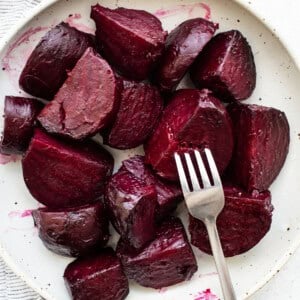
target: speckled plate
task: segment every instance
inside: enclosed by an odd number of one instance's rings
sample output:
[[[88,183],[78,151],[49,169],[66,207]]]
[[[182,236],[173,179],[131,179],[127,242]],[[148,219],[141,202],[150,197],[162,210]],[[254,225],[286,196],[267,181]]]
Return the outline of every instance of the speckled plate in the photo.
[[[256,90],[247,102],[271,106],[285,111],[291,125],[291,139],[290,152],[282,172],[271,187],[275,209],[273,222],[271,230],[259,244],[246,254],[228,259],[234,285],[239,299],[243,299],[252,294],[272,277],[294,251],[299,243],[300,203],[298,199],[300,192],[299,178],[297,173],[300,168],[300,143],[298,133],[300,129],[300,106],[299,71],[283,46],[267,27],[248,11],[232,1],[222,0],[211,0],[204,4],[193,0],[166,0],[162,1],[130,0],[98,0],[104,5],[111,7],[122,6],[147,10],[156,14],[161,20],[165,29],[169,30],[187,18],[199,16],[209,18],[220,23],[220,31],[237,28],[248,38],[254,52],[258,75]],[[20,161],[0,166],[0,253],[13,270],[18,274],[34,289],[48,300],[64,300],[69,298],[62,277],[65,266],[72,260],[54,254],[47,250],[39,239],[28,210],[34,208],[38,205],[28,192],[23,182]],[[1,45],[0,94],[0,111],[3,110],[4,95],[23,95],[18,86],[18,78],[26,59],[43,34],[52,26],[64,20],[82,30],[94,31],[94,24],[89,18],[90,6],[97,1],[85,0],[45,1],[42,7],[32,12],[28,18],[19,23],[18,28],[7,37],[6,44]],[[212,257],[194,249],[198,260],[199,270],[190,281],[158,291],[139,287],[132,283],[128,300],[152,299],[177,300],[199,298],[202,291],[210,288],[213,294],[221,298],[221,292]],[[121,160],[135,153],[140,153],[142,149],[123,152],[113,151],[118,166]],[[188,86],[188,80],[184,80],[182,86]],[[178,213],[183,214],[179,208]]]

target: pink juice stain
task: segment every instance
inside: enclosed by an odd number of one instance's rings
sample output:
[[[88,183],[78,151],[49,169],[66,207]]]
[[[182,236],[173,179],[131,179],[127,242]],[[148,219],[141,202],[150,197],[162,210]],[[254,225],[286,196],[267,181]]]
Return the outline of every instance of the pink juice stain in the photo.
[[[168,289],[166,288],[161,288],[157,291],[162,294],[163,293],[167,292]]]
[[[75,21],[81,19],[81,14],[77,13],[67,16],[69,17],[64,21],[67,23],[72,27],[76,28],[78,30],[82,31],[86,33],[94,34],[95,33],[95,29],[86,25],[85,25],[81,23],[78,23]]]
[[[13,211],[9,212],[8,216],[11,218],[17,218],[15,217],[22,218],[28,217],[32,215],[32,210],[26,210],[22,211]]]
[[[217,296],[212,293],[210,289],[206,289],[205,291],[202,291],[198,293],[199,294],[195,296],[194,300],[220,300]]]
[[[11,162],[16,162],[20,160],[21,160],[22,156],[18,155],[10,155],[0,154],[0,165],[4,165]]]

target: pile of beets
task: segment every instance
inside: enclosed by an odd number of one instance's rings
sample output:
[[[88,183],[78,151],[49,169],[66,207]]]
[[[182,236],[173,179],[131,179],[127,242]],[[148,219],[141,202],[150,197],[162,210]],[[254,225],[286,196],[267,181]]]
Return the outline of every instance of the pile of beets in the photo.
[[[184,21],[168,35],[157,18],[148,12],[123,8],[110,9],[95,4],[91,11],[91,17],[96,23],[96,36],[81,32],[65,23],[58,24],[43,37],[30,56],[19,79],[20,85],[24,91],[45,101],[11,96],[5,98],[4,129],[0,150],[4,154],[23,154],[22,165],[25,183],[33,197],[46,206],[32,212],[41,239],[48,249],[62,255],[79,257],[68,265],[64,274],[65,281],[73,299],[88,299],[115,300],[124,299],[129,292],[128,279],[132,279],[143,286],[158,289],[190,279],[197,269],[197,263],[180,218],[170,216],[182,199],[173,155],[206,147],[211,149],[224,182],[225,206],[217,222],[225,256],[238,255],[250,249],[260,241],[270,228],[273,208],[269,188],[283,166],[289,147],[289,125],[284,113],[274,108],[239,103],[252,94],[256,83],[256,71],[252,51],[245,37],[237,30],[215,34],[218,24],[199,18]],[[121,168],[113,175],[114,159],[110,153],[89,137],[101,133],[105,144],[118,149],[129,149],[144,144],[145,156],[135,156],[123,161]],[[200,220],[190,217],[191,243],[206,253],[211,253],[206,228]],[[115,250],[105,246],[109,239],[109,220],[120,235],[120,239]],[[196,89],[175,89],[188,71]]]

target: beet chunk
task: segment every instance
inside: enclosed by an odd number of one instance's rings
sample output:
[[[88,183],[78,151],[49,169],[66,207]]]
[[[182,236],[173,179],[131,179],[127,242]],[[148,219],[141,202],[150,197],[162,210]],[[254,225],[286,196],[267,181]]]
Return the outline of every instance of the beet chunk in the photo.
[[[229,257],[243,253],[249,250],[257,244],[265,235],[269,231],[271,224],[273,207],[271,203],[271,195],[269,191],[258,192],[257,190],[250,193],[245,192],[239,188],[229,185],[224,186],[225,200],[225,206],[224,208],[218,217],[217,222],[218,231],[225,256]],[[209,241],[207,231],[203,222],[190,216],[190,221],[189,230],[191,234],[191,241],[194,246],[207,253],[211,254],[211,250]]]
[[[233,129],[236,142],[232,161],[229,170],[232,176],[232,180],[236,183],[242,186],[249,191],[254,189],[261,190],[268,189],[271,184],[277,176],[283,166],[288,153],[290,137],[289,134],[289,125],[286,117],[284,113],[276,109],[257,105],[247,105],[238,104],[227,107],[233,121]]]
[[[113,175],[108,183],[106,191],[106,200],[111,212],[112,220],[113,225],[127,243],[134,248],[140,248],[155,237],[155,214],[157,203],[157,194],[154,185],[148,185],[144,182],[128,172],[120,171]]]
[[[84,258],[79,258],[68,265],[64,273],[64,277],[66,285],[73,299],[76,300],[121,300],[125,299],[129,292],[128,281],[123,271],[120,261],[111,248],[106,248],[97,254]]]
[[[106,61],[101,58],[100,55],[96,54],[92,48],[88,48],[82,57],[77,63],[64,84],[56,95],[53,101],[47,104],[38,117],[38,119],[44,128],[51,133],[55,133],[75,139],[82,139],[91,136],[101,129],[109,124],[115,112],[119,105],[119,81]]]
[[[145,146],[145,153],[146,163],[151,164],[158,174],[162,177],[169,180],[177,180],[177,172],[175,162],[173,156],[176,151],[181,152],[187,151],[190,149],[202,149],[204,146],[210,148],[213,154],[220,173],[223,172],[230,161],[233,147],[233,138],[232,134],[231,121],[227,112],[220,101],[214,97],[208,90],[183,89],[185,90],[177,90],[170,102],[167,106],[160,121],[153,134]]]
[[[191,73],[191,77],[195,85],[201,88],[207,88],[213,91],[218,97],[224,101],[239,100],[247,99],[252,93],[256,84],[256,68],[252,51],[247,41],[239,31],[233,30],[232,31],[224,32],[217,35],[210,41],[200,54],[193,67]]]
[[[4,113],[4,128],[0,146],[0,152],[7,155],[14,154],[23,154],[28,147],[31,138],[33,134],[36,117],[42,108],[43,107],[42,103],[34,99],[19,97],[9,96],[5,96]]]
[[[212,37],[218,28],[218,24],[215,24],[207,20],[200,18],[193,19],[187,20],[182,23],[169,34],[166,41],[166,48],[163,55],[156,73],[155,80],[162,91],[169,91],[173,90],[184,76],[190,66],[194,61],[203,48]]]
[[[137,253],[129,252],[124,241],[120,240],[117,246],[117,254],[121,259],[126,274],[128,278],[133,279],[141,285],[147,287],[156,288],[156,289],[173,285],[186,280],[189,280],[197,270],[197,263],[194,255],[181,222],[178,218],[170,218],[162,223],[156,234],[156,239],[153,241],[141,251]]]
[[[105,182],[112,172],[113,166],[113,159],[109,153],[98,144],[90,140],[79,143],[66,143],[60,140],[56,139],[37,129],[32,140],[28,150],[22,160],[23,174],[26,185],[34,198],[45,205],[50,207],[61,208],[87,204],[95,201],[103,195]]]
[[[37,97],[45,98],[49,100],[53,98],[56,93],[67,77],[67,72],[71,70],[75,65],[77,61],[83,54],[88,47],[92,47],[94,44],[94,37],[78,30],[65,23],[60,23],[49,31],[45,35],[33,51],[26,63],[19,80],[19,84],[24,91]]]
[[[145,11],[122,8],[118,8],[113,10],[103,7],[98,4],[92,7],[91,18],[95,21],[97,30],[96,35],[97,41],[105,57],[113,65],[124,75],[130,79],[141,80],[145,79],[154,68],[163,51],[166,34],[162,28],[161,22],[153,15]]]
[[[152,132],[156,124],[163,109],[163,101],[157,88],[148,84],[125,81],[123,83],[124,88],[121,94],[120,107],[113,125],[108,134],[105,135],[104,142],[114,148],[123,149],[127,149],[136,147],[142,144]]]
[[[66,209],[60,209],[40,208],[32,212],[35,223],[39,231],[39,236],[48,249],[60,255],[73,256],[85,255],[98,245],[103,246],[107,243],[109,237],[108,224],[108,220],[104,206],[101,202],[96,202],[98,203]]]

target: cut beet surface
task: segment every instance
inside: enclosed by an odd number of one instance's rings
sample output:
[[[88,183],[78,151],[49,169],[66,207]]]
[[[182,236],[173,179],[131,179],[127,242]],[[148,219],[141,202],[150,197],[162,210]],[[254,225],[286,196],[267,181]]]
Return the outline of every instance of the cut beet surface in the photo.
[[[247,41],[240,32],[236,30],[231,30],[233,31],[224,32],[217,35],[209,42],[203,50],[194,64],[191,73],[191,77],[195,85],[201,88],[207,88],[213,91],[218,97],[224,101],[241,100],[247,99],[252,93],[256,84],[256,68],[252,51]]]
[[[96,254],[83,258],[78,259],[68,265],[64,273],[65,282],[70,294],[74,300],[121,300],[125,299],[129,292],[128,281],[123,271],[120,261],[111,248],[107,248]]]
[[[231,104],[228,109],[233,121],[233,128],[235,139],[235,146],[233,158],[229,170],[233,181],[237,184],[243,186],[246,190],[250,191],[254,189],[261,190],[267,190],[277,176],[282,168],[288,153],[290,140],[288,120],[283,112],[273,108],[255,105]]]
[[[47,104],[38,117],[38,119],[44,128],[50,133],[54,133],[76,139],[83,139],[96,133],[105,126],[109,125],[119,105],[120,82],[115,76],[111,68],[105,60],[100,57],[92,48],[88,48],[84,54],[77,63],[73,70],[69,74],[68,78],[51,102]]]
[[[94,202],[102,196],[107,178],[111,175],[114,162],[110,154],[98,144],[90,140],[79,143],[66,143],[50,136],[40,130],[36,130],[34,136],[22,162],[24,180],[29,190],[34,198],[45,205],[51,207],[61,208],[86,204]]]
[[[25,98],[21,97],[7,96],[5,97],[4,112],[4,127],[3,134],[0,145],[0,152],[4,154],[23,154],[26,150],[32,137],[37,116],[43,106],[43,104],[35,99]]]
[[[269,231],[271,224],[273,207],[271,203],[271,195],[269,191],[260,192],[254,191],[251,193],[247,193],[239,188],[226,185],[228,186],[224,186],[225,200],[225,207],[218,217],[217,222],[217,226],[223,250],[225,256],[229,257],[243,253],[249,250],[257,244],[265,235]],[[201,221],[190,216],[190,221],[189,230],[191,234],[191,240],[193,245],[194,245],[204,252],[211,254],[211,250],[208,237],[207,231],[204,224]]]
[[[44,98],[49,100],[53,98],[56,93],[67,77],[67,72],[71,70],[75,65],[77,61],[83,54],[88,47],[92,47],[94,44],[94,37],[88,34],[81,32],[65,23],[60,23],[49,31],[45,35],[33,51],[26,63],[19,80],[20,85],[24,91],[37,97]]]
[[[163,178],[174,181],[178,179],[175,162],[173,157],[175,152],[184,152],[193,149],[202,149],[207,146],[212,152],[220,173],[224,171],[228,164],[231,158],[233,147],[233,138],[232,134],[231,121],[227,112],[220,101],[217,99],[207,90],[183,89],[185,90],[177,90],[170,102],[167,106],[157,127],[153,134],[145,146],[145,153],[146,163],[151,164],[158,174]]]
[[[207,20],[200,18],[196,18],[194,19],[187,20],[182,23],[169,34],[166,41],[166,48],[162,57],[155,75],[155,81],[162,91],[169,91],[173,90],[184,76],[190,66],[206,44],[212,37],[218,28],[218,24],[215,24]]]
[[[156,87],[143,83],[130,82],[125,80],[123,84],[124,87],[121,94],[119,111],[111,128],[104,138],[105,143],[115,148],[122,149],[127,149],[136,147],[142,144],[152,132],[158,121],[160,115],[163,109],[163,101]]]
[[[164,44],[167,33],[163,31],[161,23],[155,16],[145,11],[122,8],[112,9],[106,8],[98,4],[92,7],[91,18],[95,21],[97,30],[96,35],[98,45],[107,60],[117,68],[122,74],[131,79],[142,80],[146,78],[156,65],[164,49]]]
[[[142,286],[154,288],[158,289],[164,287],[170,286],[186,280],[189,280],[197,270],[197,263],[190,245],[189,244],[184,228],[180,220],[176,218],[170,218],[162,223],[157,232],[156,239],[149,244],[141,251],[135,253],[133,252],[129,252],[124,242],[120,240],[117,246],[117,254],[121,259],[126,274],[128,278],[133,279]]]
[[[107,243],[109,236],[108,225],[108,218],[104,206],[101,202],[96,202],[98,203],[66,209],[60,209],[40,208],[32,212],[35,224],[39,231],[39,236],[48,249],[60,255],[73,256],[80,256],[91,252],[96,247],[103,246]]]

